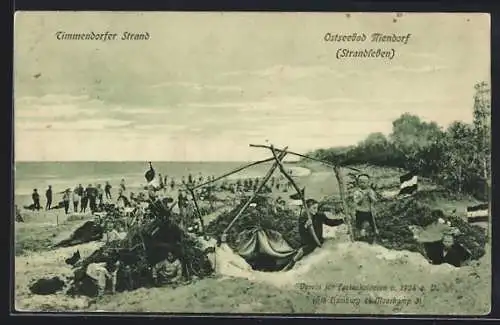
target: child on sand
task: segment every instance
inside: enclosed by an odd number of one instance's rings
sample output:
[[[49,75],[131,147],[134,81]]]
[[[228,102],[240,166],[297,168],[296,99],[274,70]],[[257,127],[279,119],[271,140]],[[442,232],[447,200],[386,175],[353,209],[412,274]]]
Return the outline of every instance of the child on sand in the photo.
[[[367,232],[371,230],[371,232],[376,234],[378,231],[375,222],[373,212],[373,204],[377,201],[376,195],[370,184],[370,177],[365,174],[357,176],[356,183],[357,187],[354,192],[353,196],[356,210],[355,214],[356,218],[355,221],[356,229],[360,237],[364,238],[368,237]]]

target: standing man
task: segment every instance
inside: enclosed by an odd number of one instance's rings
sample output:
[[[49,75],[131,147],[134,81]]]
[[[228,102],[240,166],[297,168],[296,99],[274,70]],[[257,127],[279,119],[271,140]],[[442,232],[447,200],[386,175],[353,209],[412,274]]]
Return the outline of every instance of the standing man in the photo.
[[[101,207],[103,203],[104,191],[101,184],[97,184],[97,189],[96,187],[98,202],[98,206]]]
[[[65,190],[63,194],[63,202],[64,206],[65,214],[67,214],[69,213],[70,199],[70,190],[69,188]]]
[[[368,237],[368,230],[378,235],[378,230],[376,226],[375,218],[373,214],[373,206],[376,201],[376,194],[370,185],[370,177],[366,174],[360,174],[356,180],[357,187],[355,190],[353,195],[355,207],[355,224],[356,230],[361,238],[365,238]]]
[[[334,226],[339,226],[345,222],[341,219],[329,219],[324,213],[319,211],[319,203],[313,199],[307,199],[305,209],[308,209],[311,219],[308,219],[308,213],[305,211],[300,215],[298,227],[302,245],[295,256],[294,256],[290,262],[283,270],[288,270],[292,268],[298,260],[314,251],[317,246],[317,244],[312,233],[313,229],[315,234],[321,245],[324,241],[323,232],[323,225]]]
[[[47,189],[45,194],[46,198],[46,205],[45,210],[49,210],[51,209],[52,199],[53,197],[52,188],[50,184]]]
[[[82,193],[81,198],[80,213],[85,213],[88,205],[89,199],[89,195],[87,189],[83,190],[83,186],[81,192]],[[80,184],[79,189],[81,185],[82,184]]]
[[[80,199],[80,197],[78,191],[78,186],[74,188],[72,196],[73,200],[73,207],[74,213],[78,213],[78,207]]]
[[[106,181],[105,187],[105,191],[106,199],[107,199],[111,200],[112,198],[111,193],[111,189],[112,187],[109,182],[110,181]]]
[[[120,188],[123,190],[121,191],[126,191],[125,179],[122,179],[120,183]]]
[[[32,195],[33,204],[34,210],[40,210],[40,196],[36,189],[34,189]]]
[[[172,191],[175,189],[175,180],[173,177],[170,182],[170,187]]]
[[[96,210],[96,204],[97,194],[95,188],[91,185],[93,184],[89,184],[86,189],[86,193],[89,201],[90,210],[93,215]]]

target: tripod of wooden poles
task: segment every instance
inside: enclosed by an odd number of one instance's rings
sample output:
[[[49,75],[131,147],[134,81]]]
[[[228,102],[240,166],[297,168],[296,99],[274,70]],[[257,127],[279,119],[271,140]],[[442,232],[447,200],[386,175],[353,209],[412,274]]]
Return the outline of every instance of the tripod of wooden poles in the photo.
[[[195,186],[185,185],[192,198],[194,203],[196,213],[200,221],[202,234],[205,234],[205,228],[203,220],[195,194],[195,190],[213,183],[250,167],[269,162],[274,161],[272,165],[265,176],[258,185],[256,190],[240,209],[231,222],[222,233],[221,238],[221,242],[225,242],[227,238],[227,233],[252,202],[271,177],[277,168],[295,189],[300,197],[303,206],[308,219],[311,220],[311,216],[308,208],[306,204],[305,194],[305,190],[301,190],[292,177],[287,173],[283,164],[283,160],[287,155],[291,155],[319,162],[332,168],[336,176],[337,181],[339,185],[339,190],[344,212],[343,216],[344,221],[348,228],[349,236],[350,240],[353,241],[353,234],[352,227],[353,213],[346,201],[345,186],[342,172],[339,166],[323,160],[289,151],[287,147],[279,150],[272,145],[260,145],[250,144],[250,147],[267,149],[271,151],[272,157],[242,166],[224,174],[214,179]],[[318,238],[310,222],[309,230],[317,245],[321,247],[321,243]],[[360,172],[360,170],[350,167],[346,168]],[[175,206],[175,201],[171,207]]]

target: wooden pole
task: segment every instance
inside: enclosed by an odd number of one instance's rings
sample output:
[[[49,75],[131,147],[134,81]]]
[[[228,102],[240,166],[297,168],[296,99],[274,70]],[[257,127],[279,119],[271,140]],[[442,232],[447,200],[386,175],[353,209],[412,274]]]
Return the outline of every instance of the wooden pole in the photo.
[[[272,146],[271,145],[270,149],[279,168],[282,173],[288,180],[292,185],[299,195],[301,199],[302,203],[308,219],[311,223],[309,227],[309,230],[315,241],[318,247],[321,247],[322,244],[319,240],[312,224],[312,218],[309,211],[308,207],[307,207],[305,198],[302,192],[291,176],[287,173],[282,163],[278,158],[276,155],[276,151],[278,151]]]
[[[280,152],[285,152],[288,154],[294,155],[303,158],[322,163],[333,168],[337,166],[336,165],[329,162],[321,159],[315,158],[305,155],[283,149],[283,150],[278,149],[274,149],[275,151]],[[250,147],[261,148],[271,149],[271,146],[266,145],[262,145],[250,144]],[[362,171],[358,169],[353,167],[344,166],[344,168],[350,169],[358,172]]]
[[[203,235],[205,235],[205,228],[203,218],[200,211],[195,195],[194,190],[186,185],[186,187],[190,193],[193,199],[194,204],[195,206],[196,212],[199,218],[200,222],[201,228]]]
[[[250,204],[252,201],[270,178],[274,172],[278,165],[275,161],[274,163],[260,184],[257,189],[247,202],[244,205],[223,232],[222,237],[223,235],[223,239],[229,230]],[[278,160],[282,160],[286,156],[286,152],[281,152],[278,158]],[[273,160],[275,159],[274,157]]]
[[[344,212],[346,216],[344,220],[348,228],[349,236],[350,241],[353,241],[353,232],[351,220],[353,219],[353,217],[348,204],[347,205],[343,176],[339,167],[337,165],[334,169],[339,188],[340,195],[343,206]]]

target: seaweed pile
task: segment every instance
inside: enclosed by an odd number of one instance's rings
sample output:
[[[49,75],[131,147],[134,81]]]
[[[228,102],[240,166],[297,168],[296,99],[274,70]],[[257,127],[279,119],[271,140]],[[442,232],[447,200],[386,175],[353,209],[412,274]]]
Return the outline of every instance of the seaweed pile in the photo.
[[[300,237],[298,231],[298,217],[295,212],[289,209],[280,209],[268,195],[259,195],[253,200],[254,206],[249,206],[234,224],[227,234],[227,242],[230,247],[234,249],[237,247],[239,234],[246,230],[258,228],[278,231],[289,244],[294,248],[300,247]],[[220,236],[226,228],[232,221],[245,203],[245,198],[241,203],[231,210],[223,213],[213,222],[206,229],[208,233],[214,236]]]
[[[417,196],[377,202],[375,209],[379,233],[376,237],[377,243],[389,249],[398,250],[407,250],[424,254],[424,246],[416,240],[410,226],[426,227],[437,222],[437,218],[432,212],[431,202]],[[257,228],[275,230],[282,234],[284,239],[294,248],[298,248],[300,244],[296,212],[287,209],[283,210],[277,209],[272,200],[263,194],[256,202],[257,206],[248,208],[239,218],[228,232],[227,241],[231,248],[236,249],[238,245],[238,235],[244,231]],[[481,227],[469,224],[466,220],[452,215],[444,215],[443,220],[460,230],[460,234],[456,238],[456,242],[468,250],[471,254],[471,259],[475,260],[484,255],[487,238],[485,231]],[[244,201],[230,211],[224,213],[207,227],[207,232],[213,235],[220,235],[226,228],[243,205]],[[339,214],[343,213],[343,206],[339,197],[326,197],[320,203],[320,210]]]
[[[406,250],[423,253],[423,247],[414,237],[412,232],[410,226],[426,227],[430,225],[438,222],[438,218],[432,213],[433,209],[427,204],[422,202],[413,196],[392,201],[379,202],[376,207],[376,218],[379,231],[379,244],[389,249],[402,250]],[[471,225],[461,218],[451,215],[445,216],[442,219],[453,227],[458,228],[460,233],[456,238],[456,242],[471,252],[471,259],[476,260],[484,255],[487,238],[485,230],[475,225]]]
[[[151,267],[166,258],[167,252],[171,252],[178,257],[183,266],[183,275],[186,280],[192,279],[193,275],[200,279],[211,274],[213,270],[206,253],[198,241],[179,227],[176,221],[179,217],[169,211],[161,201],[154,201],[147,210],[143,224],[137,224],[129,228],[126,239],[108,242],[88,257],[76,264],[71,289],[68,293],[74,295],[80,294],[87,295],[93,295],[97,292],[91,288],[92,284],[86,275],[86,268],[93,263],[104,263],[109,267],[120,261],[117,272],[117,291],[133,290],[142,287],[148,287],[153,285],[151,274]],[[102,219],[109,225],[119,225],[124,218],[118,211],[113,209],[111,215]],[[117,223],[113,224],[114,219]]]

